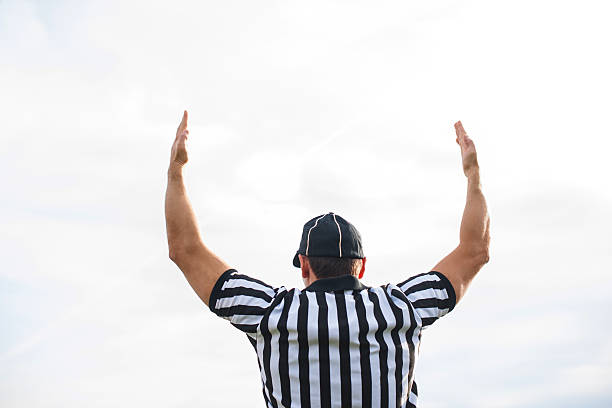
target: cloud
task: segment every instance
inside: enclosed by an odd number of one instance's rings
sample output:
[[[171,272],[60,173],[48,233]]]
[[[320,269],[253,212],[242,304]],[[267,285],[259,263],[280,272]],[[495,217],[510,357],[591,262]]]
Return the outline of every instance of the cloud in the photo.
[[[425,335],[417,376],[424,406],[461,406],[560,406],[570,400],[601,407],[609,403],[610,344],[605,311],[609,310],[610,218],[608,110],[610,56],[604,51],[610,32],[605,5],[588,1],[578,9],[560,4],[519,2],[510,8],[481,2],[436,4],[315,2],[301,4],[117,2],[94,3],[0,2],[0,85],[6,98],[0,99],[3,186],[0,284],[3,321],[11,322],[0,350],[4,374],[0,387],[2,406],[112,404],[118,394],[123,401],[154,406],[213,404],[234,385],[220,379],[232,377],[244,387],[233,403],[241,406],[261,398],[255,357],[245,339],[209,313],[168,258],[163,213],[166,167],[175,130],[183,108],[190,110],[190,159],[185,179],[207,243],[232,265],[276,285],[302,285],[291,262],[304,221],[332,210],[353,222],[362,233],[368,259],[367,284],[393,283],[432,267],[457,245],[466,187],[451,123],[461,118],[476,144],[491,218],[491,258],[458,308]]]

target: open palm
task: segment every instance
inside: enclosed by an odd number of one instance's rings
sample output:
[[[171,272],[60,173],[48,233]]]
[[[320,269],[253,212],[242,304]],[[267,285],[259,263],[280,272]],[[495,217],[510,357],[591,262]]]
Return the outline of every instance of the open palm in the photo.
[[[474,143],[470,137],[467,134],[462,125],[461,121],[457,121],[454,126],[456,131],[456,141],[459,145],[461,149],[462,162],[464,174],[467,176],[473,171],[478,169],[477,155]]]
[[[171,165],[179,166],[183,166],[188,160],[188,156],[186,147],[186,143],[189,133],[187,129],[188,114],[186,110],[185,110],[181,121],[177,129],[175,141],[174,141],[171,152]]]

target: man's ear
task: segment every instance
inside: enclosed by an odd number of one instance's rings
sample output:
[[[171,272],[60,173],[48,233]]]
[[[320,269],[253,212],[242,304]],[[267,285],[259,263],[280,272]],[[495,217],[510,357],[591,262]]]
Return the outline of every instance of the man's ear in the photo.
[[[298,255],[300,262],[302,274],[302,279],[306,279],[309,277],[311,272],[310,267],[308,260],[304,255],[298,254]]]
[[[362,258],[362,265],[359,273],[358,276],[359,279],[363,279],[362,278],[365,272],[366,257]]]

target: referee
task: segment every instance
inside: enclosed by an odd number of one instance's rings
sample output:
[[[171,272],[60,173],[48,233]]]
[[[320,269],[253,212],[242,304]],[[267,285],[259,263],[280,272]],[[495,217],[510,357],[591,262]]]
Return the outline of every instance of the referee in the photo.
[[[208,249],[202,241],[183,181],[182,169],[188,159],[185,143],[189,134],[185,110],[172,147],[165,204],[166,222],[170,257],[182,271],[197,295],[219,316],[247,335],[257,354],[263,388],[263,394],[267,407],[416,407],[418,394],[414,371],[422,331],[452,310],[464,294],[472,279],[488,260],[489,220],[485,199],[481,190],[475,146],[458,121],[455,126],[464,172],[467,178],[467,198],[460,229],[459,245],[428,272],[413,276],[400,283],[369,287],[362,284],[366,261],[359,232],[350,222],[332,212],[315,217],[304,224],[299,248],[293,259],[293,266],[300,268],[305,289],[274,287],[235,270]]]

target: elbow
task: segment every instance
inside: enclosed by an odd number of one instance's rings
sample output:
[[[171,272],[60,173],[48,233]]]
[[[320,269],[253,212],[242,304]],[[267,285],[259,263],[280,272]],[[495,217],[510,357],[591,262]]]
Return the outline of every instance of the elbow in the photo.
[[[186,263],[190,263],[200,252],[199,247],[191,245],[169,245],[169,257],[181,270]]]
[[[184,256],[184,251],[179,248],[174,246],[170,246],[169,251],[169,257],[177,266],[180,263]]]
[[[171,260],[175,263],[177,263],[177,251],[171,248],[169,250],[169,256],[170,260]]]

